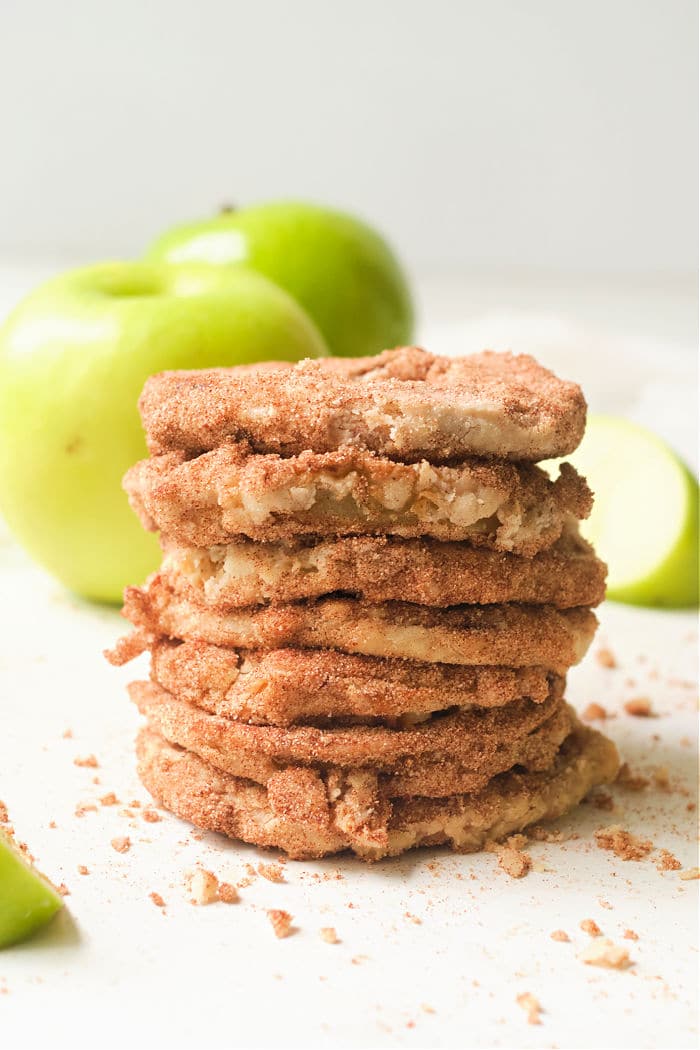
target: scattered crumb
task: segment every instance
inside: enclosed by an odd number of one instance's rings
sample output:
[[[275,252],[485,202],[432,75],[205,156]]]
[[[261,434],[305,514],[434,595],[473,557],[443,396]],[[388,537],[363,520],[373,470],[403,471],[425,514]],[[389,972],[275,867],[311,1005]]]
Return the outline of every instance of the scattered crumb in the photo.
[[[678,870],[682,867],[681,862],[668,850],[663,848],[659,850],[656,862],[657,869],[661,872],[666,871]]]
[[[109,792],[100,798],[100,804],[103,806],[110,806],[118,804],[118,800],[116,794],[113,792]]]
[[[156,810],[150,809],[143,809],[141,816],[146,822],[153,823],[161,821],[162,817]]]
[[[291,934],[292,930],[292,917],[287,911],[276,909],[268,909],[267,914],[276,937],[280,939],[285,938]]]
[[[529,854],[508,846],[499,850],[498,855],[498,862],[500,867],[510,876],[514,878],[520,878],[526,875],[530,870],[532,866],[532,860]]]
[[[154,891],[149,894],[149,897],[156,906],[160,908],[165,908],[165,902],[161,895]]]
[[[623,937],[630,940],[637,941],[639,938],[637,933],[633,930],[628,928],[624,932]]]
[[[72,739],[73,737],[73,733],[72,729],[68,728],[66,729],[65,729],[62,735],[63,740],[64,739]]]
[[[437,1012],[433,1007],[428,1004],[421,1004],[421,1008],[425,1013],[433,1015]]]
[[[228,882],[221,882],[219,885],[219,900],[225,903],[235,903],[239,901],[240,897],[238,891],[234,885]]]
[[[73,762],[77,767],[97,768],[98,764],[97,757],[93,754],[83,757],[78,757],[74,758]]]
[[[420,925],[422,924],[422,920],[417,916],[407,911],[404,913],[404,917],[413,924]]]
[[[87,866],[80,864],[82,865],[78,865],[77,870],[80,875],[87,875],[89,874],[89,870]]]
[[[131,846],[130,838],[126,836],[119,836],[111,839],[111,844],[114,850],[121,854],[128,852]]]
[[[565,841],[570,837],[578,837],[576,836],[567,836],[562,830],[553,830],[537,825],[528,829],[529,837],[533,840],[538,841],[542,841],[550,843],[560,843]]]
[[[624,703],[624,710],[630,715],[638,717],[653,717],[651,702],[648,698],[635,698]]]
[[[647,856],[654,848],[651,840],[641,840],[628,831],[624,830],[620,825],[612,825],[605,828],[598,829],[594,834],[598,847],[614,852],[623,861],[640,860]]]
[[[130,808],[140,808],[142,804],[141,803],[138,799],[134,799],[136,800],[131,800],[128,804]]]
[[[669,773],[667,767],[657,767],[652,774],[653,784],[660,790],[668,792],[671,788]]]
[[[57,828],[57,824],[55,820],[51,820],[47,826],[51,829],[55,829]]]
[[[596,808],[602,811],[612,811],[614,808],[614,799],[609,793],[601,789],[596,789],[587,796],[586,801],[593,804]]]
[[[605,720],[608,716],[607,710],[603,706],[596,702],[592,702],[587,705],[582,714],[582,717],[586,720],[590,721],[601,720]]]
[[[281,883],[285,882],[283,870],[279,864],[275,864],[259,863],[257,870],[258,874],[267,880],[274,883]]]
[[[7,807],[4,802],[0,801],[0,823],[4,824],[8,823],[9,819],[9,815]]]
[[[612,669],[617,667],[617,661],[612,651],[606,647],[601,647],[596,654],[596,659],[599,665],[606,668]]]
[[[528,1024],[537,1025],[541,1024],[541,1019],[542,1007],[538,1001],[531,993],[527,992],[518,995],[516,999],[517,1004],[526,1011]]]
[[[628,763],[624,762],[621,766],[616,779],[616,784],[629,790],[636,791],[642,790],[648,786],[649,782],[648,778],[632,772]]]
[[[87,812],[98,812],[98,807],[93,803],[79,803],[76,807],[75,812],[75,816],[80,818],[84,816]]]
[[[320,935],[323,941],[330,944],[338,944],[340,941],[337,935],[335,928],[331,927],[325,927],[320,929]]]
[[[700,868],[695,867],[680,872],[680,879],[684,881],[688,881],[698,879],[700,878]]]
[[[570,942],[570,939],[567,933],[563,929],[559,929],[554,931],[550,934],[551,939],[558,942]]]
[[[63,881],[62,883],[57,886],[57,892],[62,896],[66,896],[70,895],[70,891],[66,885]]]
[[[588,918],[581,921],[579,925],[581,930],[593,937],[598,937],[602,935],[601,929],[593,919]]]
[[[613,906],[608,900],[599,898],[598,901],[599,906],[607,910],[613,910]]]
[[[250,886],[254,882],[254,878],[250,876],[246,876],[238,881],[237,886],[240,889],[244,889]]]
[[[627,949],[616,945],[609,939],[601,937],[594,939],[577,957],[586,964],[611,969],[626,969],[632,965]]]
[[[218,899],[219,884],[217,878],[211,871],[201,868],[197,868],[185,874],[185,881],[190,897],[190,903],[197,905],[206,905],[212,903]]]

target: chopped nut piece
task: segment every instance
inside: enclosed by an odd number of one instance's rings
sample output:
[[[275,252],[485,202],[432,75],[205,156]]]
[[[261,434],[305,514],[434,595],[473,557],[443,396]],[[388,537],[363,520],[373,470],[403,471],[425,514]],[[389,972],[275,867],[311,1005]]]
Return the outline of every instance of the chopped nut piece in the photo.
[[[527,992],[518,995],[516,999],[517,1004],[526,1011],[528,1024],[537,1025],[541,1024],[541,1017],[542,1007],[538,1001],[531,993]]]
[[[559,929],[554,931],[550,934],[551,939],[558,942],[570,942],[570,939],[567,933],[563,929]]]
[[[225,903],[237,903],[240,899],[239,894],[235,886],[227,882],[221,882],[219,885],[219,900]]]
[[[124,853],[128,852],[131,846],[130,838],[126,836],[120,836],[112,839],[111,842],[113,849],[119,853]]]
[[[331,927],[325,927],[320,929],[320,936],[326,943],[333,944],[339,943],[339,939],[336,932],[335,928]]]
[[[524,852],[509,847],[505,847],[498,852],[498,862],[500,867],[509,875],[514,878],[520,878],[526,875],[530,870],[532,866],[532,861],[530,855]]]
[[[625,711],[629,714],[638,717],[653,717],[651,702],[648,698],[636,698],[625,702],[624,707]]]
[[[292,917],[287,911],[276,909],[268,909],[267,914],[276,937],[280,939],[285,938],[291,934],[292,930]]]
[[[611,826],[597,830],[594,835],[599,848],[612,851],[624,861],[641,860],[655,848],[650,840],[643,840],[638,838],[618,825]]]
[[[215,902],[218,897],[219,885],[217,877],[210,871],[202,868],[198,868],[186,874],[185,879],[187,888],[190,894],[190,903],[197,905],[205,905]]]
[[[283,871],[280,865],[261,863],[258,866],[257,871],[262,877],[271,882],[276,883],[282,883],[285,881]]]
[[[578,957],[582,961],[587,964],[612,969],[625,969],[632,965],[627,949],[616,945],[609,939],[601,937],[593,940]]]
[[[74,765],[79,767],[96,768],[98,767],[98,762],[96,757],[93,753],[84,757],[77,757],[73,759]]]
[[[596,659],[600,666],[607,668],[612,669],[617,667],[617,662],[615,656],[609,648],[603,647],[596,652]]]
[[[586,720],[592,721],[597,720],[605,720],[608,716],[607,710],[603,706],[596,702],[592,702],[587,705],[582,714],[582,717]]]
[[[100,798],[100,804],[103,806],[110,806],[118,804],[118,800],[116,794],[113,792],[109,792]]]
[[[581,930],[593,937],[601,937],[602,931],[594,920],[589,918],[581,921],[579,925]]]

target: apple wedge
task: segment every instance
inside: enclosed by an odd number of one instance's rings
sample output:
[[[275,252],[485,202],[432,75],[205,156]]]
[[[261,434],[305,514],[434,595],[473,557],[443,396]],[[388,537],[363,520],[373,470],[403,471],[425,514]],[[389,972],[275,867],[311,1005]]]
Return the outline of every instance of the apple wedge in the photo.
[[[63,905],[63,899],[50,882],[28,860],[5,829],[0,828],[0,948],[25,940],[37,930],[48,923]]]

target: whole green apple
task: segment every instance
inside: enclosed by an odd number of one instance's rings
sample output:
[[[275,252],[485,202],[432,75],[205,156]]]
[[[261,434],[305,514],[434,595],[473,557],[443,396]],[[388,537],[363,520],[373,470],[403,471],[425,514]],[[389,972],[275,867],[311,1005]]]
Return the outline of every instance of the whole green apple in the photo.
[[[83,268],[52,279],[32,293],[14,310],[0,332],[0,511],[30,554],[73,591],[93,599],[118,602],[125,584],[142,579],[159,564],[156,538],[144,533],[120,486],[125,469],[147,454],[136,403],[147,376],[160,370],[233,365],[269,359],[295,360],[327,354],[325,343],[315,326],[291,296],[260,275],[242,268],[180,267],[142,263],[114,262]]]
[[[354,217],[319,206],[295,202],[277,202],[231,211],[224,211],[217,217],[172,229],[156,240],[147,252],[147,259],[179,264],[195,261],[221,265],[244,264],[268,277],[291,294],[315,321],[333,354],[340,356],[364,356],[411,341],[413,326],[413,309],[409,288],[398,261],[388,244],[376,231]]]

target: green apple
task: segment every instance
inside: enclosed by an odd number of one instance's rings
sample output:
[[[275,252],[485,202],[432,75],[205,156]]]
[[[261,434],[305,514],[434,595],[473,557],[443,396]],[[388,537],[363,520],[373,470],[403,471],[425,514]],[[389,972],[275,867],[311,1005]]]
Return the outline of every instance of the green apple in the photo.
[[[0,949],[27,938],[50,920],[63,905],[63,899],[49,881],[35,869],[15,845],[8,834],[0,827]]]
[[[243,263],[271,279],[294,296],[316,322],[333,354],[340,356],[363,356],[411,341],[413,324],[413,308],[409,289],[398,260],[384,239],[373,229],[352,216],[323,207],[297,202],[275,202],[238,210],[223,211],[219,216],[173,229],[156,240],[147,252],[148,259],[180,264],[194,261],[227,266]]]
[[[569,460],[586,477],[595,497],[593,512],[581,529],[609,566],[608,597],[626,603],[653,606],[680,607],[698,605],[698,482],[678,457],[659,437],[640,426],[620,418],[594,416],[589,419],[582,444]]]
[[[140,581],[159,564],[158,542],[142,529],[120,486],[126,468],[147,454],[136,404],[146,378],[159,370],[233,365],[267,359],[295,360],[328,354],[318,329],[291,296],[260,275],[245,269],[227,270],[203,266],[173,268],[163,264],[115,262],[78,269],[49,281],[20,303],[0,331],[0,512],[32,556],[76,593],[94,599],[118,602],[125,584]]]

